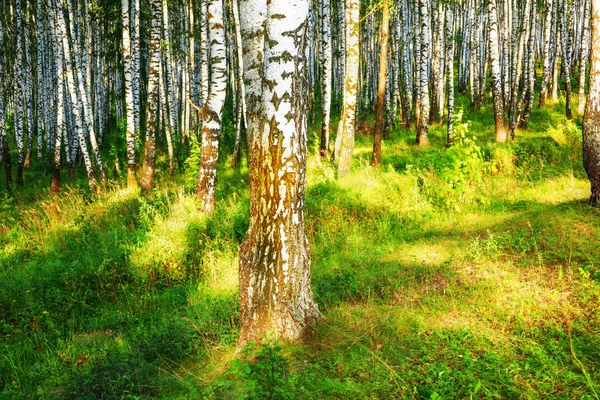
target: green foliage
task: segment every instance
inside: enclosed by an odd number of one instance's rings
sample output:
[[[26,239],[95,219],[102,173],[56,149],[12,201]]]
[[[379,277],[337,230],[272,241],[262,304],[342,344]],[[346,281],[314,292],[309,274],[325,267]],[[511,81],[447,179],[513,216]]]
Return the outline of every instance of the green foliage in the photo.
[[[239,329],[238,250],[249,226],[248,169],[230,170],[229,158],[234,130],[230,120],[226,126],[217,177],[217,207],[211,216],[200,214],[194,195],[200,149],[194,139],[182,171],[173,178],[160,176],[150,197],[125,189],[124,182],[111,183],[98,194],[89,193],[83,172],[54,197],[46,192],[48,180],[34,164],[26,173],[27,186],[0,202],[0,398],[96,399],[101,398],[353,398],[594,398],[600,379],[600,315],[596,309],[600,295],[599,213],[585,204],[590,189],[581,165],[581,121],[565,121],[560,108],[533,109],[528,132],[517,131],[516,141],[500,145],[494,143],[491,107],[474,114],[458,99],[464,110],[456,122],[455,146],[445,148],[445,128],[430,127],[431,148],[414,148],[414,131],[396,130],[384,144],[382,168],[370,168],[371,137],[358,136],[352,175],[344,180],[334,180],[335,170],[315,153],[309,155],[305,229],[311,246],[313,292],[326,319],[310,329],[301,344],[279,343],[271,338],[236,354]],[[116,128],[106,152],[125,168],[125,145]],[[311,141],[318,142],[319,125],[311,127]]]
[[[243,354],[251,359],[246,364],[240,374],[242,378],[246,379],[248,387],[248,393],[247,397],[253,399],[283,399],[290,398],[290,390],[289,383],[287,379],[288,369],[288,363],[281,353],[282,349],[278,341],[267,337],[261,345],[249,344],[244,350]]]

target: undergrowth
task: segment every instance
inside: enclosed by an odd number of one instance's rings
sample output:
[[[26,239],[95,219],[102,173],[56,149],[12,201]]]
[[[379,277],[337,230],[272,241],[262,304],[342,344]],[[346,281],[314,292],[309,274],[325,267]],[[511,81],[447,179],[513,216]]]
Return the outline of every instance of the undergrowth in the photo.
[[[248,225],[248,170],[229,168],[232,128],[228,125],[218,173],[217,208],[212,216],[200,214],[194,196],[198,151],[194,147],[174,179],[162,173],[149,197],[126,189],[123,176],[97,194],[90,194],[81,175],[54,197],[47,192],[47,178],[34,165],[25,173],[28,184],[11,198],[1,193],[0,219],[0,398],[92,398],[270,398],[275,399],[320,398],[597,398],[600,356],[600,213],[585,204],[590,189],[581,165],[581,120],[567,121],[553,108],[533,109],[529,131],[517,131],[515,142],[494,144],[491,105],[477,113],[462,111],[457,121],[456,146],[445,148],[445,127],[431,126],[431,148],[414,148],[414,132],[397,127],[383,147],[382,167],[370,168],[371,137],[358,136],[352,176],[336,181],[334,165],[318,158],[316,125],[311,131],[306,208],[306,230],[311,244],[313,292],[326,319],[309,329],[303,343],[291,344],[269,339],[236,355],[238,324],[237,254]],[[113,147],[109,163],[122,163],[122,149]]]

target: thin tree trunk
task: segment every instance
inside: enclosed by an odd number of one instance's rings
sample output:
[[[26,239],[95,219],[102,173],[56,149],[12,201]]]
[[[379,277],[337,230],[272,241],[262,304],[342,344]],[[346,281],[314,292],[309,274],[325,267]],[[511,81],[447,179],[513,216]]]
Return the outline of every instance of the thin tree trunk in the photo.
[[[428,2],[425,0],[419,0],[421,36],[421,49],[419,63],[420,76],[419,78],[420,106],[417,129],[416,142],[420,147],[426,147],[429,143],[428,133],[429,133],[428,127],[430,110],[430,104],[428,72],[430,37],[430,24],[428,10]]]
[[[243,120],[245,126],[247,126],[246,95],[244,79],[244,64],[242,46],[242,40],[239,17],[238,1],[232,1],[232,11],[234,22],[235,38],[237,62],[237,83],[239,102],[238,107],[241,111],[241,115],[238,115],[238,120],[236,126],[236,136],[233,155],[232,158],[232,168],[236,168],[240,159],[241,151],[240,152],[241,142],[241,125]]]
[[[328,157],[329,149],[330,119],[331,107],[331,90],[332,68],[332,49],[330,0],[321,0],[321,13],[320,17],[321,21],[321,67],[322,65],[321,78],[322,116],[320,143],[320,156],[324,158]]]
[[[565,99],[566,97],[565,114],[568,119],[572,118],[571,105],[571,71],[570,50],[571,40],[569,39],[568,26],[567,19],[568,21],[568,14],[567,0],[562,0],[561,19],[561,37],[562,53],[563,57],[562,62],[563,71],[565,79]]]
[[[155,174],[156,146],[156,133],[158,122],[158,101],[160,57],[160,42],[161,20],[162,11],[161,0],[151,0],[152,18],[150,45],[150,58],[148,78],[146,109],[145,120],[146,118],[146,138],[144,148],[144,157],[141,174],[140,185],[147,194],[152,190],[152,186]]]
[[[302,335],[305,327],[320,316],[310,285],[310,253],[308,241],[304,231],[304,202],[306,182],[307,122],[307,99],[308,95],[306,55],[306,31],[308,24],[309,0],[241,0],[240,5],[240,16],[244,47],[245,80],[247,85],[249,125],[248,132],[250,167],[250,227],[240,249],[240,285],[241,327],[239,349],[249,341],[261,341],[267,332],[285,340],[294,340]],[[267,15],[279,17],[267,19]]]
[[[454,138],[454,47],[453,26],[454,21],[453,14],[454,5],[448,4],[446,11],[446,20],[445,24],[446,28],[446,71],[447,79],[448,115],[447,119],[448,123],[447,132],[447,144],[449,145],[453,144]]]
[[[5,180],[6,190],[9,195],[12,195],[12,183],[11,159],[5,127],[5,117],[4,88],[4,56],[3,52],[0,52],[0,145],[2,152],[2,160],[5,166]],[[0,43],[4,43],[4,27],[2,19],[0,19]]]
[[[580,64],[580,70],[578,94],[578,114],[583,115],[585,108],[586,97],[585,96],[585,84],[586,80],[587,64],[589,53],[589,41],[590,19],[590,0],[583,0],[584,11],[582,31]]]
[[[339,149],[336,142],[336,151],[335,156],[338,161],[338,177],[340,178],[350,174],[354,144],[355,120],[358,83],[358,74],[360,58],[359,40],[359,16],[360,8],[359,0],[346,0],[346,67],[344,81],[344,96],[342,114],[338,131],[339,139]]]
[[[385,114],[384,104],[386,92],[388,59],[388,46],[390,13],[388,0],[383,0],[380,39],[379,68],[376,113],[376,123],[373,146],[372,162],[372,166],[376,166],[380,165],[382,138],[384,127],[384,112]]]
[[[227,70],[223,6],[222,0],[210,0],[208,7],[208,22],[210,42],[211,76],[209,91],[206,103],[202,109],[202,137],[200,163],[196,190],[196,194],[201,204],[202,210],[207,213],[211,213],[214,209],[215,201],[216,171],[222,127],[222,117],[226,94],[227,84]]]
[[[545,105],[549,83],[552,71],[552,38],[552,25],[554,9],[553,0],[546,0],[546,7],[545,29],[544,38],[544,64],[539,104],[539,108]]]
[[[124,66],[125,105],[126,113],[126,134],[127,154],[128,176],[127,180],[129,188],[136,188],[138,185],[136,176],[137,168],[135,149],[135,133],[136,131],[134,105],[133,85],[134,69],[130,38],[130,13],[129,0],[121,0],[122,20],[122,30],[123,34],[122,41],[122,46]]]
[[[14,110],[14,129],[18,155],[17,160],[17,185],[20,186],[24,185],[23,174],[25,159],[25,155],[23,107],[24,88],[23,75],[23,34],[22,13],[21,2],[17,0],[15,10],[15,29],[16,59],[14,64],[16,69],[15,83],[16,83],[15,91]]]

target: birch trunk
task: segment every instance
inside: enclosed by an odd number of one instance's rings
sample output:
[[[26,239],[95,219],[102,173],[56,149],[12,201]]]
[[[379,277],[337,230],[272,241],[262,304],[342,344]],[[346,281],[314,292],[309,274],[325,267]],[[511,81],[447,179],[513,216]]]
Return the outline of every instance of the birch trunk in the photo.
[[[332,49],[330,0],[321,0],[321,12],[320,16],[321,24],[321,67],[322,65],[321,76],[322,116],[320,143],[320,153],[321,157],[326,158],[329,152],[330,115],[331,109],[331,91],[332,69]]]
[[[159,99],[158,92],[160,60],[160,36],[161,26],[162,4],[162,0],[151,0],[152,19],[150,45],[150,58],[148,78],[146,110],[145,118],[146,120],[146,138],[144,148],[144,157],[141,174],[140,185],[146,193],[151,192],[155,173],[156,145],[156,133],[158,122],[158,103]]]
[[[129,188],[136,188],[138,185],[136,176],[137,168],[135,149],[135,134],[136,130],[134,106],[133,84],[134,70],[131,47],[130,34],[130,13],[129,0],[121,0],[122,22],[122,46],[124,66],[125,105],[126,115],[126,132],[127,154],[128,176],[127,180]]]
[[[239,348],[249,341],[261,341],[267,332],[285,340],[294,340],[301,336],[305,327],[320,316],[317,306],[314,302],[310,285],[310,253],[308,240],[304,232],[304,202],[306,178],[307,124],[307,95],[306,31],[308,24],[309,0],[241,0],[240,5],[240,16],[243,39],[245,75],[247,86],[249,124],[248,134],[250,174],[250,227],[240,249],[240,285],[241,327]]]
[[[24,184],[23,175],[25,160],[24,125],[23,112],[24,83],[23,80],[23,33],[22,14],[21,1],[16,1],[15,13],[16,59],[14,64],[16,69],[15,83],[14,118],[14,129],[18,155],[17,158],[17,185],[20,186]]]
[[[346,55],[343,98],[343,105],[342,114],[338,131],[339,139],[339,147],[336,142],[336,151],[335,156],[338,161],[338,177],[340,178],[350,174],[354,144],[356,104],[359,74],[360,52],[359,46],[360,40],[360,28],[359,24],[360,10],[360,4],[359,0],[346,0]]]
[[[552,71],[552,39],[552,25],[554,9],[553,0],[546,0],[546,8],[544,40],[544,58],[542,82],[539,103],[539,108],[545,105],[549,83]]]
[[[210,0],[208,7],[208,22],[210,42],[211,78],[208,96],[201,113],[203,123],[200,164],[196,190],[196,194],[201,204],[202,210],[207,213],[211,213],[214,209],[215,201],[216,171],[222,127],[222,118],[227,86],[227,70],[223,6],[222,0]]]
[[[380,165],[382,137],[384,128],[384,112],[385,114],[384,104],[386,92],[388,59],[388,45],[389,31],[390,13],[388,0],[383,0],[380,39],[379,68],[376,113],[376,124],[374,138],[372,160],[371,165],[376,166]]]
[[[449,146],[453,143],[454,135],[454,48],[453,25],[454,21],[453,10],[454,6],[450,3],[447,7],[445,16],[446,20],[445,24],[446,30],[446,66],[447,84],[447,101],[448,115],[447,119],[448,123],[447,130],[447,142]]]
[[[237,67],[237,86],[239,97],[238,109],[241,111],[241,115],[238,115],[238,120],[236,126],[236,138],[233,156],[232,157],[232,168],[236,168],[240,158],[241,136],[241,125],[242,119],[246,127],[247,125],[247,120],[246,97],[244,77],[244,66],[240,20],[238,5],[238,1],[232,1],[232,12],[234,21]]]
[[[430,37],[430,24],[428,10],[428,2],[425,0],[419,0],[421,36],[421,49],[419,61],[419,78],[420,106],[417,129],[416,142],[421,148],[429,144],[428,132],[428,128],[430,109],[430,105],[428,72]]]
[[[591,0],[591,49],[589,83],[589,89],[584,118],[583,131],[583,160],[584,166],[591,184],[591,189],[590,204],[594,206],[600,206],[600,0]]]
[[[580,64],[580,70],[578,94],[578,114],[581,115],[584,113],[586,100],[585,93],[585,87],[587,67],[589,52],[590,11],[590,0],[583,0],[584,11],[582,31]]]
[[[10,196],[12,193],[12,184],[11,157],[5,127],[5,115],[4,90],[4,53],[0,51],[0,147],[2,151],[2,160],[5,166],[5,179],[6,191]],[[0,43],[4,43],[4,27],[3,22],[0,18]]]

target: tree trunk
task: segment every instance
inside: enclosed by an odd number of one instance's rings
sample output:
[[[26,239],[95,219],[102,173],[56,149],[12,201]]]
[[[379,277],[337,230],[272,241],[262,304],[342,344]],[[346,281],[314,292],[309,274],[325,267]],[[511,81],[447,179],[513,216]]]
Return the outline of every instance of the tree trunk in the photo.
[[[246,96],[244,78],[243,79],[244,68],[241,31],[240,27],[238,3],[237,1],[232,1],[232,10],[235,34],[236,53],[237,65],[237,77],[236,75],[239,101],[238,108],[241,113],[238,112],[238,118],[236,126],[236,137],[232,159],[232,168],[236,168],[240,159],[241,151],[241,135],[242,119],[246,127],[247,125]]]
[[[494,113],[496,137],[496,142],[504,142],[508,139],[508,134],[504,117],[504,104],[502,86],[501,72],[499,56],[498,33],[497,14],[495,0],[488,0],[489,22],[489,44],[491,64],[491,82],[494,105]]]
[[[159,99],[158,94],[160,59],[160,41],[161,19],[161,0],[151,0],[152,20],[150,44],[150,56],[147,92],[146,112],[145,116],[146,122],[146,138],[144,148],[144,157],[141,174],[140,185],[147,194],[151,191],[155,173],[156,145],[156,133],[158,122],[158,117],[157,108]]]
[[[448,4],[446,12],[446,20],[445,24],[446,28],[446,71],[447,79],[448,115],[447,119],[448,123],[447,132],[447,144],[450,145],[454,142],[454,134],[454,47],[453,26],[453,11],[454,5]]]
[[[210,0],[208,7],[208,22],[210,42],[211,77],[208,96],[202,111],[201,118],[203,122],[202,131],[201,156],[196,192],[203,211],[210,214],[213,210],[215,203],[215,191],[216,171],[222,127],[222,117],[226,94],[227,82],[227,71],[223,6],[222,0]]]
[[[24,166],[25,162],[24,133],[23,104],[24,91],[23,74],[23,34],[22,13],[21,2],[17,0],[15,10],[15,33],[16,57],[14,65],[16,69],[15,83],[14,112],[14,129],[18,155],[17,158],[17,185],[20,186],[24,185],[23,174]]]
[[[320,156],[324,158],[328,157],[329,149],[330,117],[331,107],[331,90],[332,68],[332,50],[330,0],[321,0],[321,13],[320,17],[321,21],[321,64],[322,68],[321,75],[322,117],[320,144]]]
[[[582,33],[581,45],[580,68],[578,95],[578,115],[583,115],[585,108],[585,87],[587,67],[589,52],[589,38],[590,22],[589,18],[590,10],[590,0],[584,0],[584,11]]]
[[[128,176],[127,180],[129,189],[138,187],[136,175],[137,169],[135,150],[135,133],[136,131],[134,105],[133,84],[134,69],[131,49],[130,34],[130,13],[129,0],[121,0],[122,20],[122,33],[123,31],[122,45],[124,68],[125,101],[126,117],[126,134],[127,154]]]
[[[346,67],[344,81],[343,104],[342,115],[338,131],[339,139],[339,148],[336,148],[336,157],[338,161],[338,177],[340,178],[350,174],[354,144],[355,120],[357,92],[358,86],[360,55],[359,45],[360,35],[359,19],[360,15],[360,4],[359,0],[346,0]]]
[[[571,42],[568,38],[569,36],[567,19],[568,21],[568,14],[567,0],[562,0],[561,19],[561,37],[562,53],[563,57],[562,62],[563,71],[565,79],[565,114],[568,119],[572,118],[571,105],[571,71],[570,52]]]
[[[419,63],[420,74],[419,78],[420,106],[417,129],[416,142],[420,147],[426,147],[429,143],[428,132],[428,127],[430,112],[429,79],[428,67],[430,54],[429,48],[430,44],[430,24],[428,10],[428,1],[424,0],[419,0],[421,36],[421,49]]]
[[[239,349],[249,341],[260,341],[268,333],[285,340],[294,340],[302,335],[305,327],[320,316],[317,305],[313,301],[310,283],[310,252],[307,238],[304,232],[304,207],[307,140],[307,98],[306,31],[308,24],[309,0],[241,0],[240,15],[244,53],[245,79],[247,86],[249,124],[248,137],[250,176],[250,227],[240,249],[240,287],[241,327]]]
[[[384,128],[384,104],[386,92],[388,57],[388,47],[389,29],[390,13],[388,0],[383,0],[380,42],[379,67],[376,113],[376,123],[373,146],[372,165],[377,167],[380,163],[381,155],[382,136]]]
[[[591,184],[591,189],[590,204],[594,206],[600,206],[600,0],[591,0],[591,27],[592,25],[590,68],[588,96],[585,111],[583,129],[583,158],[584,166]]]
[[[10,196],[12,193],[12,187],[11,183],[12,179],[11,160],[6,134],[5,123],[5,109],[3,84],[4,80],[4,54],[0,51],[0,147],[2,151],[2,159],[5,165],[6,189]],[[4,37],[4,32],[3,21],[0,19],[0,43],[3,43]]]
[[[553,0],[546,0],[546,11],[544,41],[544,64],[541,89],[539,103],[539,108],[545,105],[549,83],[552,71],[552,31],[553,33],[552,24],[554,11]]]

